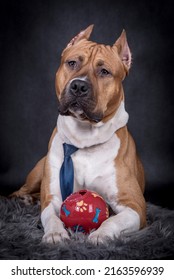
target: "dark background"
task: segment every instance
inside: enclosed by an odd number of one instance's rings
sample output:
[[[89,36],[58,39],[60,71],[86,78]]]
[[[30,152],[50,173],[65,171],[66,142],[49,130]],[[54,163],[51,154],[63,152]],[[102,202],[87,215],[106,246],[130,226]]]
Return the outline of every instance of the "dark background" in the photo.
[[[54,85],[55,74],[59,65],[61,52],[73,36],[93,22],[95,26],[91,39],[100,43],[113,44],[125,27],[129,44],[133,57],[133,64],[128,77],[124,82],[126,101],[126,108],[130,115],[129,128],[132,133],[137,144],[138,151],[145,167],[146,179],[146,191],[145,195],[147,200],[165,207],[174,208],[172,193],[174,186],[174,173],[173,146],[174,128],[173,107],[174,103],[173,90],[174,75],[173,68],[173,26],[172,22],[173,12],[173,1],[119,1],[104,0],[97,1],[93,0],[79,1],[74,0],[50,1],[5,0],[0,7],[0,131],[0,195],[6,195],[15,190],[24,182],[26,176],[34,165],[47,152],[47,144],[57,119],[57,102]]]

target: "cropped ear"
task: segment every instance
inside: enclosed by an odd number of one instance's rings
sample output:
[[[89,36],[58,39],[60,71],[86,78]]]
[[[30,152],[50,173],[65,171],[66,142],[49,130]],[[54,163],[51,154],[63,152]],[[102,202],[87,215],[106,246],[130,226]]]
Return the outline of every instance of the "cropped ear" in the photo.
[[[94,26],[93,24],[89,26],[84,30],[83,30],[73,38],[72,39],[68,44],[66,48],[72,47],[71,46],[76,44],[78,42],[83,39],[87,39],[88,40],[92,32]]]
[[[131,54],[127,41],[126,33],[125,30],[123,30],[120,36],[116,41],[114,45],[115,46],[117,47],[118,53],[122,61],[126,68],[127,72],[128,72],[131,66],[132,58]]]

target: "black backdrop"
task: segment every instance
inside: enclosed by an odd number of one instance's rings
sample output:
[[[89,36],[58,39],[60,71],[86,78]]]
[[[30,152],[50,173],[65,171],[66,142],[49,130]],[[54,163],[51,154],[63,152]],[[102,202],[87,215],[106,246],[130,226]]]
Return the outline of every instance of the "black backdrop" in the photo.
[[[111,44],[118,38],[123,28],[126,29],[128,40],[133,56],[133,64],[129,75],[124,83],[127,110],[130,116],[129,123],[129,128],[133,135],[137,144],[138,150],[144,165],[146,174],[146,199],[163,206],[172,208],[174,204],[172,200],[172,191],[174,180],[173,140],[174,134],[173,111],[174,100],[173,93],[173,48],[172,39],[174,30],[172,25],[173,9],[172,1],[158,1],[90,0],[86,1],[68,0],[59,1],[55,0],[45,1],[5,0],[0,8],[0,134],[0,191],[1,195],[8,194],[18,188],[23,182],[28,172],[34,165],[47,151],[47,144],[51,133],[56,123],[57,115],[57,103],[54,86],[55,73],[59,64],[61,51],[72,37],[93,22],[95,26],[91,39],[100,43]]]

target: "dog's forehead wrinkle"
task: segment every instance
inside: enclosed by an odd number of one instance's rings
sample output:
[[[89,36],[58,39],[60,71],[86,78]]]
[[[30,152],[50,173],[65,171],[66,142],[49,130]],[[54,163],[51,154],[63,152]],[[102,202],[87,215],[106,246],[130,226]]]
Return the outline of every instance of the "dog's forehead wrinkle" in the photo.
[[[95,62],[95,65],[100,66],[104,65],[106,61],[111,59],[111,57],[112,55],[114,60],[115,56],[115,52],[112,51],[112,47],[108,45],[101,44],[97,44],[97,43],[91,41],[87,41],[87,42],[81,44],[80,42],[77,50],[77,48],[70,49],[70,50],[67,55],[68,55],[68,59],[76,59],[82,62],[86,61],[85,65],[88,61],[91,62]],[[103,60],[103,57],[105,57],[105,60]]]
[[[102,44],[100,45],[95,46],[94,50],[93,51],[93,61],[94,61],[96,66],[102,66],[109,63],[110,65],[111,61],[113,62],[116,58],[116,52],[115,54],[112,50],[112,47],[108,45],[104,45]]]

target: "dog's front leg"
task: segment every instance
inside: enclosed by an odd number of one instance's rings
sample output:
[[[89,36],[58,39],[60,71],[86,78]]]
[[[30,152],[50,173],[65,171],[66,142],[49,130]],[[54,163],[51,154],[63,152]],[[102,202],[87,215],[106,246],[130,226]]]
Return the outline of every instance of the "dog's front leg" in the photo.
[[[95,231],[90,234],[88,238],[91,243],[98,245],[96,244],[104,243],[108,241],[108,239],[113,239],[119,237],[121,233],[132,232],[140,229],[140,218],[137,212],[132,209],[128,207],[122,207],[122,208],[121,212],[116,215],[112,216],[103,222],[101,226]]]
[[[43,210],[41,216],[42,224],[44,228],[44,235],[42,241],[46,243],[56,243],[60,242],[65,239],[69,239],[69,236],[67,232],[64,228],[62,221],[58,218],[54,205],[54,202],[52,201],[51,200],[47,207]]]
[[[65,239],[69,239],[69,237],[68,233],[65,229],[62,222],[59,217],[60,209],[62,202],[59,185],[59,171],[58,169],[54,167],[50,167],[49,162],[49,158],[48,158],[45,165],[44,175],[41,187],[41,218],[42,224],[44,228],[44,235],[42,241],[46,243],[56,243],[61,241]],[[49,176],[51,172],[52,176]]]

